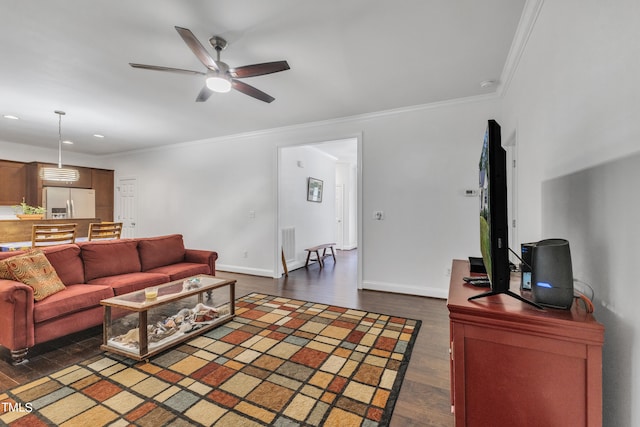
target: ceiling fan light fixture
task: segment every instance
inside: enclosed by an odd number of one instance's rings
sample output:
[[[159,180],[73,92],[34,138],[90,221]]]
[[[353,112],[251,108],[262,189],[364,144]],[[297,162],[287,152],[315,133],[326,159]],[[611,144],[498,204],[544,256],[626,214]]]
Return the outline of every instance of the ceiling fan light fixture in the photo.
[[[206,84],[209,89],[215,92],[222,93],[226,93],[230,91],[232,86],[230,79],[224,76],[215,75],[217,76],[208,77],[206,80]]]
[[[214,93],[223,93],[228,92],[232,89],[267,103],[271,103],[275,98],[248,84],[239,79],[270,74],[291,69],[286,61],[277,61],[254,64],[231,68],[224,62],[220,61],[220,53],[227,45],[226,40],[219,36],[212,37],[209,42],[216,52],[216,59],[214,59],[192,32],[186,28],[175,26],[177,32],[191,51],[206,68],[204,72],[161,66],[129,63],[130,67],[143,69],[160,71],[204,76],[205,82],[195,100],[197,102],[204,102]]]

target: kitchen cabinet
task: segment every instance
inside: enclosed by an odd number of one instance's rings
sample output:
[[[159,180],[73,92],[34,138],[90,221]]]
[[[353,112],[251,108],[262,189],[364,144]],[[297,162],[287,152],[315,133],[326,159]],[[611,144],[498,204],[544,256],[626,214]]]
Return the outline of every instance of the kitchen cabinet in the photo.
[[[96,217],[100,218],[104,221],[113,221],[114,207],[114,170],[96,169],[92,169],[92,182],[95,192],[95,196],[96,208],[95,206]]]
[[[95,216],[103,221],[113,221],[114,213],[114,170],[72,166],[63,167],[77,169],[80,175],[80,181],[71,183],[43,180],[40,176],[40,170],[44,167],[55,167],[55,164],[40,162],[32,162],[28,163],[5,160],[0,160],[0,206],[7,206],[19,204],[24,197],[27,204],[35,206],[43,206],[43,187],[83,188],[95,190]]]
[[[0,160],[0,206],[18,205],[26,195],[26,178],[27,170],[24,163],[4,160]]]
[[[79,180],[74,182],[54,181],[45,180],[40,177],[40,172],[43,167],[57,167],[53,164],[37,162],[32,162],[27,164],[27,204],[40,206],[43,204],[42,195],[42,191],[43,187],[58,187],[81,188],[92,188],[92,169],[87,167],[65,166],[63,167],[78,170],[79,174]]]

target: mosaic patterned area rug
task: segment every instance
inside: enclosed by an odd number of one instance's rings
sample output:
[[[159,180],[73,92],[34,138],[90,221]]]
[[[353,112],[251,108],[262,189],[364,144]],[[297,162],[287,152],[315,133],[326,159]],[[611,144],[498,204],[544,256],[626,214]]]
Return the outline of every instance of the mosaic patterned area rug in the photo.
[[[15,426],[61,425],[66,426],[180,426],[184,425],[247,426],[383,426],[389,423],[420,325],[419,321],[262,294],[251,294],[237,300],[237,315],[234,320],[190,341],[151,359],[149,363],[135,361],[107,353],[0,394],[0,423]]]

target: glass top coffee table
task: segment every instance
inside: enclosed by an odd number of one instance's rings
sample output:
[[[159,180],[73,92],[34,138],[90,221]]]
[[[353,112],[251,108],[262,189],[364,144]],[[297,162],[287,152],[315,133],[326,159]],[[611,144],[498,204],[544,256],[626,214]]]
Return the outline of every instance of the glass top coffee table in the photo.
[[[206,275],[198,275],[192,277],[101,300],[104,309],[103,342],[101,349],[137,360],[144,360],[167,349],[216,327],[233,319],[235,315],[235,280],[228,280]]]

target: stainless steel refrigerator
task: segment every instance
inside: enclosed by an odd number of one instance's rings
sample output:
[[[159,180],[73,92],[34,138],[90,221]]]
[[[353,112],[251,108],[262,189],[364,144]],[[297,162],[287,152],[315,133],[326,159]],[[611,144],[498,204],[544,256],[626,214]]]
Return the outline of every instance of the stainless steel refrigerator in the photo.
[[[46,210],[46,219],[69,218],[95,218],[95,190],[91,189],[68,188],[60,187],[43,187],[43,206]]]

